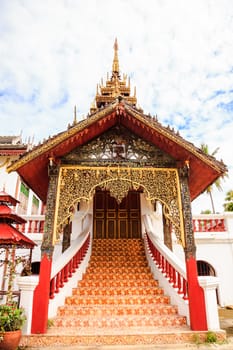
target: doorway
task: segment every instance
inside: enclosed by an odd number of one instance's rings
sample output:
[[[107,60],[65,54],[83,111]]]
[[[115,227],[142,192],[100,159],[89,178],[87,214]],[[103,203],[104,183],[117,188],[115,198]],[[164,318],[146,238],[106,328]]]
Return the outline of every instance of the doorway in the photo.
[[[141,238],[141,224],[140,201],[140,193],[137,191],[129,191],[127,195],[119,205],[115,198],[110,195],[109,191],[97,189],[94,198],[94,238],[98,239],[105,238],[113,239],[122,238]]]

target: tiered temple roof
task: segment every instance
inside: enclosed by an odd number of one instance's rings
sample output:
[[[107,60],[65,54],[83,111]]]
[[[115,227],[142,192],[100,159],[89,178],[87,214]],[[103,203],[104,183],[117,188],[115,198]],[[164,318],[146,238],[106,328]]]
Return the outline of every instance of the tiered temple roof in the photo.
[[[121,80],[119,66],[117,41],[115,41],[114,50],[114,57],[112,67],[112,75],[110,80],[107,80],[106,86],[101,86],[96,95],[95,104],[91,109],[91,114],[88,114],[86,119],[76,122],[65,131],[58,134],[50,138],[23,155],[16,161],[8,167],[8,172],[17,171],[28,186],[46,203],[46,200],[49,180],[48,175],[48,166],[51,160],[56,164],[61,163],[61,158],[76,148],[81,146],[97,138],[111,128],[117,125],[121,125],[128,130],[172,157],[176,162],[178,167],[183,164],[189,164],[189,184],[191,200],[195,199],[201,193],[219,177],[224,175],[227,169],[223,162],[217,160],[181,137],[180,134],[170,127],[165,127],[160,124],[157,118],[149,115],[145,115],[136,105],[137,101],[136,96],[130,97],[130,86],[126,84],[126,79]]]
[[[130,77],[129,79],[125,73],[123,76],[123,80],[121,77],[119,64],[118,51],[118,44],[116,38],[114,45],[114,55],[112,67],[112,74],[110,79],[107,78],[106,84],[104,87],[103,80],[100,85],[97,85],[97,90],[94,103],[91,107],[91,113],[96,112],[98,108],[104,107],[110,103],[114,102],[118,98],[122,98],[126,101],[131,105],[135,107],[137,102],[136,93],[136,89],[134,89],[134,94],[135,95],[131,96]]]
[[[0,194],[0,247],[5,248],[9,246],[15,246],[23,248],[33,248],[36,244],[31,240],[20,232],[19,230],[15,228],[12,224],[22,224],[27,222],[25,220],[16,214],[14,212],[9,206],[15,206],[18,201],[4,191],[1,191]]]

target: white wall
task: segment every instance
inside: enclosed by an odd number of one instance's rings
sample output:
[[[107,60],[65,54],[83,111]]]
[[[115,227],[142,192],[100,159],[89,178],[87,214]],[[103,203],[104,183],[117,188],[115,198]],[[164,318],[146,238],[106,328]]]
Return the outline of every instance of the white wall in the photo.
[[[225,213],[220,216],[224,218],[227,232],[195,232],[195,241],[197,249],[196,254],[196,260],[203,260],[212,266],[216,272],[216,276],[219,280],[218,295],[219,300],[218,301],[221,306],[233,305],[233,226],[233,213]],[[141,209],[142,215],[147,215],[149,227],[151,227],[150,231],[155,233],[157,238],[163,241],[163,230],[161,206],[157,204],[157,211],[155,212],[150,202],[146,200],[144,194],[141,194]],[[184,248],[179,244],[178,245],[176,237],[173,233],[173,251],[184,264],[185,261]],[[210,219],[212,215],[202,215],[202,219]],[[143,232],[145,232],[145,227],[143,223]]]
[[[202,260],[210,264],[214,268],[216,275],[219,280],[218,295],[219,299],[219,303],[221,306],[232,305],[233,303],[233,275],[232,271],[233,267],[233,235],[229,233],[222,232],[218,233],[213,232],[212,234],[208,233],[196,233],[195,235],[197,248],[196,257],[197,260]],[[203,237],[198,237],[201,235]]]
[[[2,191],[4,187],[5,189],[5,191],[12,196],[15,197],[16,193],[16,188],[18,176],[19,175],[15,172],[11,172],[13,173],[8,174],[6,168],[9,164],[9,162],[4,166],[2,167],[0,166],[0,191]],[[0,156],[0,165],[2,164],[4,164],[6,160],[10,158],[13,161],[19,158],[18,157],[18,156],[13,157],[5,156]]]

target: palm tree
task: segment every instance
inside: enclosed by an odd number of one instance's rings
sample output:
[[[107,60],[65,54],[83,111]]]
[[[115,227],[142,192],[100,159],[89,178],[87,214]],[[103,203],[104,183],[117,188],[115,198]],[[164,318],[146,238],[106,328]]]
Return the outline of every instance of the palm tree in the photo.
[[[229,211],[233,212],[233,190],[229,190],[226,194],[225,201],[227,202],[223,204],[224,208],[224,211]]]
[[[227,176],[226,172],[225,174],[218,178],[212,185],[208,186],[206,190],[205,191],[210,197],[212,209],[213,214],[215,214],[215,208],[212,193],[213,189],[213,185],[220,191],[222,191],[223,190],[221,184],[221,180],[225,177]],[[201,146],[201,150],[207,155],[209,155],[213,157],[215,156],[219,149],[219,147],[218,147],[211,153],[209,153],[209,149],[207,144],[202,143]]]

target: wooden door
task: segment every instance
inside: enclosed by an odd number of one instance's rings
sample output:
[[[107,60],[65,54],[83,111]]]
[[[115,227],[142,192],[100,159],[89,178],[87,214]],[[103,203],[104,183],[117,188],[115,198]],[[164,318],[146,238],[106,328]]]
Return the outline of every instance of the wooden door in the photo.
[[[115,199],[116,198],[111,197],[108,191],[97,190],[94,199],[94,238],[141,238],[140,203],[140,197],[139,192],[135,191],[129,191],[128,195],[125,197],[119,205]]]

